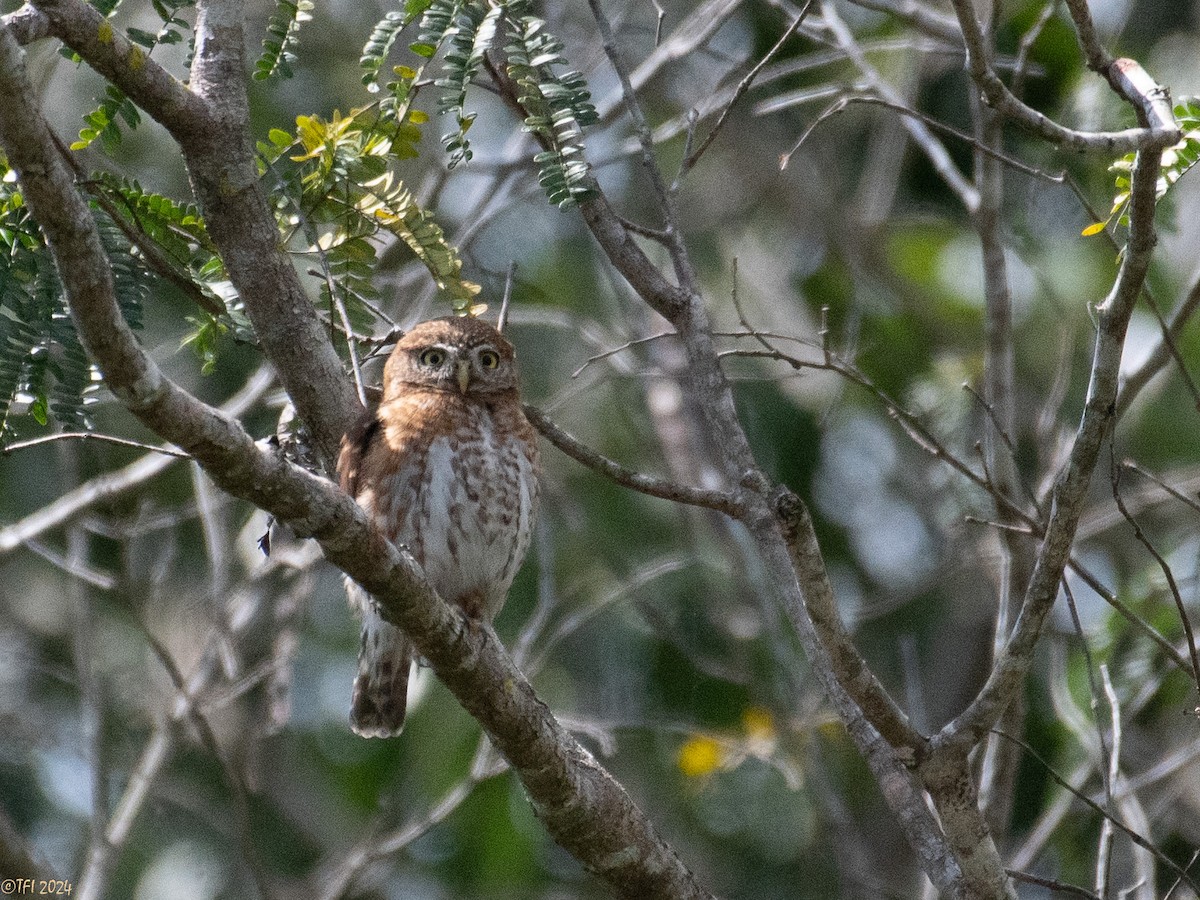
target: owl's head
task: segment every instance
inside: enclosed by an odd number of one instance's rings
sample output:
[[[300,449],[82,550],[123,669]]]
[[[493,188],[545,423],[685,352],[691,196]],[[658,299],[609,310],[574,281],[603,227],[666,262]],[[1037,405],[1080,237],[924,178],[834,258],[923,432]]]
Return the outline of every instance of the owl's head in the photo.
[[[416,388],[439,390],[470,396],[495,395],[515,391],[519,382],[513,346],[492,326],[473,317],[448,317],[419,323],[402,337],[389,357],[384,370],[383,401]]]

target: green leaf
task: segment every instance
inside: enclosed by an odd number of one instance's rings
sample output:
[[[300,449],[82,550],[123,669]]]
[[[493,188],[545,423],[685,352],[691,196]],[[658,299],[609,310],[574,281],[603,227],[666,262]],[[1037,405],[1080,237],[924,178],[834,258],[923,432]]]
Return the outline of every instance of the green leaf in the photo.
[[[261,81],[278,74],[286,78],[292,77],[291,63],[295,61],[293,49],[298,39],[298,32],[302,24],[311,20],[311,13],[314,7],[312,0],[277,0],[275,10],[268,23],[266,36],[263,40],[263,51],[256,63],[252,79]]]
[[[43,395],[38,395],[30,406],[28,412],[40,426],[45,426],[48,422],[48,403],[47,398]]]

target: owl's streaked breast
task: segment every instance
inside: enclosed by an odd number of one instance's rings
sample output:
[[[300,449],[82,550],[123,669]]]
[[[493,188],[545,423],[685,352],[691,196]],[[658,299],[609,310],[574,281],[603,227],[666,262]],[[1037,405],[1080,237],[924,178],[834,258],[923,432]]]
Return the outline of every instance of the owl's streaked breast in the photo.
[[[406,545],[423,568],[433,588],[446,599],[460,603],[468,613],[490,619],[500,608],[529,546],[537,502],[537,451],[525,422],[523,430],[497,418],[483,403],[447,402],[427,428],[413,432],[414,417],[406,417],[402,441],[387,428],[380,449],[388,458],[380,460],[369,496],[360,496],[389,532],[394,543]]]

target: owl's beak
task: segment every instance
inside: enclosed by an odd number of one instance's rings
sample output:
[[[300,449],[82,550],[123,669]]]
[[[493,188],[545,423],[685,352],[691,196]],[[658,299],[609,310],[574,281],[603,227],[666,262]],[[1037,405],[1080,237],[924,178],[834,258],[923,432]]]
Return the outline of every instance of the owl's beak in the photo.
[[[470,377],[470,359],[460,359],[457,363],[457,382],[461,393],[465,394],[468,388]]]

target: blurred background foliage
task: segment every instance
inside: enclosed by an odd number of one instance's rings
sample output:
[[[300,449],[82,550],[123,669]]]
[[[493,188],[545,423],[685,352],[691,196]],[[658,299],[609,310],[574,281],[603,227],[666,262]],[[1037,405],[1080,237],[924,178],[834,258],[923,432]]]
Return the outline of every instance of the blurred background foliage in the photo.
[[[517,783],[480,745],[479,729],[440,686],[424,675],[401,740],[358,740],[345,725],[358,638],[337,573],[276,529],[269,559],[259,550],[266,517],[216,492],[190,464],[177,460],[50,528],[37,525],[59,498],[142,459],[143,450],[94,441],[24,442],[80,424],[43,404],[30,381],[8,412],[0,472],[0,806],[36,856],[65,878],[80,878],[94,834],[119,823],[106,897],[174,900],[252,897],[264,879],[282,896],[402,898],[581,898],[607,895],[540,829]],[[728,897],[915,897],[922,884],[912,857],[783,623],[743,533],[720,517],[621,490],[547,447],[543,515],[534,550],[496,626],[549,704],[584,737],[709,886]],[[795,338],[804,359],[825,343],[977,470],[988,416],[964,385],[982,389],[984,310],[979,240],[963,208],[890,109],[854,104],[816,124],[823,109],[865,80],[816,11],[762,74],[679,192],[682,221],[718,331],[734,336],[745,327]],[[414,155],[392,170],[461,258],[461,277],[494,312],[515,262],[510,333],[521,357],[525,398],[591,446],[633,468],[703,485],[719,477],[685,386],[684,358],[659,321],[608,268],[574,210],[549,205],[531,158],[538,149],[497,95],[474,88],[456,111],[430,85],[409,98],[365,88],[359,55],[392,4],[331,2],[297,8],[312,20],[288,32],[288,4],[247,3],[249,58],[290,32],[295,43],[269,51],[250,89],[255,127],[268,159],[299,155],[271,130],[296,135],[298,115],[328,123],[390,95],[408,109]],[[766,469],[811,501],[841,609],[865,655],[923,730],[952,717],[987,673],[1000,574],[991,500],[912,440],[877,394],[836,374],[730,356],[739,408]],[[1094,679],[1103,664],[1123,712],[1123,771],[1137,786],[1138,827],[1182,865],[1200,843],[1195,687],[1157,644],[1071,575],[1082,635],[1060,602],[1028,685],[1026,741],[1079,789],[1102,798],[1097,732],[1111,723]],[[1018,425],[1011,437],[1021,476],[1040,493],[1074,432],[1086,386],[1092,317],[1116,270],[1115,246],[1081,231],[1112,207],[1115,159],[1067,154],[1009,132],[1004,152],[1045,173],[1067,172],[1080,189],[1006,169],[1001,226],[1014,301]],[[740,78],[780,37],[795,11],[789,2],[661,2],[663,47],[701,25],[715,26],[638,87],[666,173],[683,159],[689,109],[702,110],[701,135]],[[262,362],[215,260],[195,259],[188,271],[227,311],[215,318],[168,281],[145,274],[140,338],[173,379],[214,404],[252,390],[243,419],[256,437],[274,435],[284,400],[259,372]],[[582,131],[594,174],[629,221],[660,226],[615,79],[584,3],[536,7],[587,81],[599,120]],[[970,130],[972,96],[957,43],[858,3],[831,6],[902,101],[955,128]],[[1184,328],[1179,353],[1123,413],[1112,448],[1193,499],[1197,491],[1195,370],[1200,332]],[[1066,798],[1039,761],[1022,757],[1011,828],[997,837],[1011,866],[1090,885],[1101,818]],[[1116,510],[1106,461],[1075,552],[1105,587],[1186,655],[1180,617],[1158,566]],[[1200,3],[1100,0],[1090,5],[1110,49],[1139,59],[1177,98],[1200,93]],[[360,337],[378,339],[457,303],[399,233],[367,234],[371,259],[355,271],[369,297],[344,292]],[[1076,127],[1129,127],[1132,115],[1082,63],[1068,19],[1056,9],[1028,50],[1027,100]],[[191,200],[180,154],[145,117],[79,154],[83,167],[186,203]],[[1121,494],[1171,568],[1194,618],[1200,550],[1194,509],[1126,469]],[[1164,316],[1196,289],[1200,192],[1186,177],[1163,200],[1151,289]],[[101,80],[45,42],[29,48],[29,66],[57,134],[70,143],[106,95]],[[657,4],[611,4],[622,55],[633,68],[655,53]],[[1046,5],[1018,0],[1001,4],[997,43],[1008,68]],[[96,432],[154,443],[97,384],[85,411]],[[1134,315],[1124,369],[1134,373],[1159,341],[1159,324],[1146,307]],[[414,25],[391,48],[378,83],[419,68]],[[314,206],[288,237],[302,273],[320,268],[304,228],[323,228]],[[150,5],[126,0],[113,22],[156,35],[163,23]],[[54,333],[46,391],[71,375],[69,338]],[[471,158],[451,167],[438,135],[458,132],[468,114]],[[182,77],[190,30],[152,54]],[[367,339],[358,346],[370,382],[387,347]],[[152,774],[133,817],[121,819],[138,772]],[[946,137],[950,158],[970,173],[970,145]],[[1119,840],[1115,867],[1130,885],[1137,867]],[[311,294],[333,318],[328,285],[317,272]],[[187,712],[173,679],[189,684],[203,721]],[[758,346],[730,335],[722,347]]]

